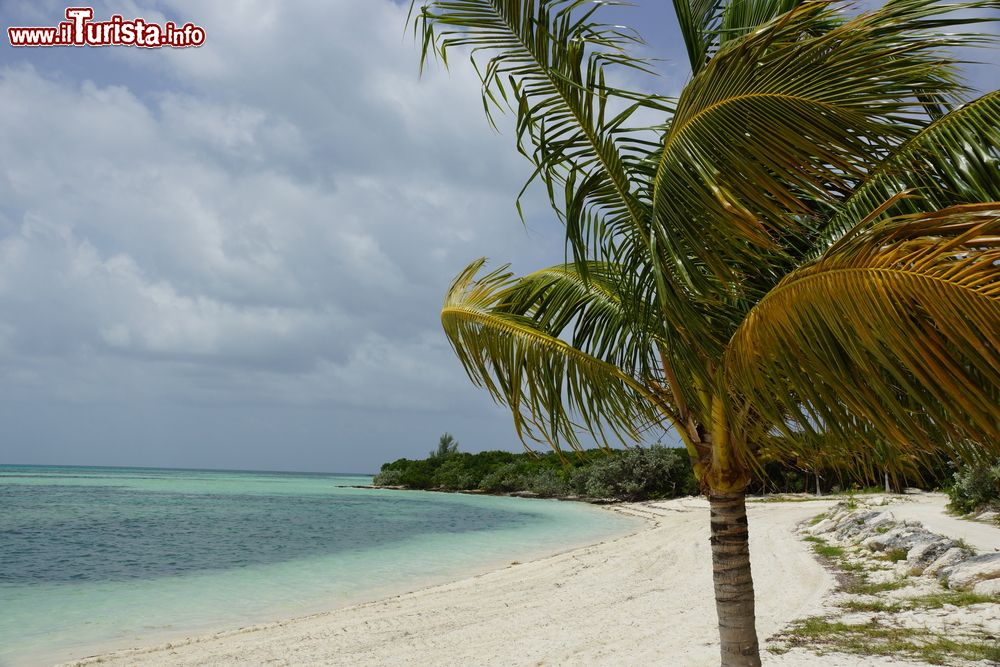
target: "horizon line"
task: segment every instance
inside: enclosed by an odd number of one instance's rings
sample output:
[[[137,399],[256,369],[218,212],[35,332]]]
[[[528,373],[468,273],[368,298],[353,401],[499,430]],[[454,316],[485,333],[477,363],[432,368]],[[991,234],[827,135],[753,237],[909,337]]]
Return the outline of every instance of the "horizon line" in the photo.
[[[149,466],[111,465],[96,465],[36,463],[8,463],[0,462],[0,468],[6,467],[65,468],[100,469],[135,470],[183,471],[198,472],[229,472],[283,474],[316,475],[365,476],[373,476],[375,473],[290,470],[273,470],[229,468],[206,468],[184,467]]]

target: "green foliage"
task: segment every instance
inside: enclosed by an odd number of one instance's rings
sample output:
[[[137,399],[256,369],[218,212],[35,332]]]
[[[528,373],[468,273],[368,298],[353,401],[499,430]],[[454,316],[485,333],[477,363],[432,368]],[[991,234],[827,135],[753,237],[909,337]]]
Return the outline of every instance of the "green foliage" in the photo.
[[[373,483],[377,486],[389,487],[404,486],[404,470],[399,468],[388,468],[391,464],[384,464],[379,474],[373,478]],[[405,458],[399,461],[407,461]]]
[[[383,465],[373,483],[378,486],[403,486],[415,489],[427,489],[479,491],[490,493],[528,493],[543,497],[581,496],[634,501],[696,494],[698,489],[687,453],[683,450],[655,445],[651,447],[625,450],[588,450],[564,460],[552,452],[544,454],[532,453],[516,454],[500,451],[489,451],[476,454],[455,453],[445,457],[436,456],[423,460],[400,459]]]
[[[654,446],[649,448],[636,448],[624,451],[615,456],[599,460],[586,468],[578,470],[574,477],[575,487],[580,494],[590,497],[635,500],[675,497],[698,494],[698,485],[692,473],[688,454],[683,450]]]
[[[502,493],[513,492],[524,488],[524,476],[521,472],[520,466],[515,463],[506,463],[493,470],[484,476],[476,487],[469,488],[476,488],[491,493]]]
[[[375,476],[373,483],[380,486],[404,486],[412,488],[431,488],[434,474],[442,461],[436,458],[435,459],[417,460],[401,459],[383,465],[379,474]]]
[[[954,475],[955,484],[948,491],[950,499],[950,509],[962,513],[967,513],[990,507],[1000,507],[1000,459],[991,465],[984,461],[964,466]]]
[[[470,488],[477,482],[474,470],[467,469],[464,458],[452,455],[437,468],[432,478],[436,487],[448,490],[458,490]]]
[[[440,437],[438,447],[430,453],[430,458],[441,458],[450,456],[457,453],[459,444],[450,433],[446,432]]]
[[[571,492],[571,488],[567,481],[566,476],[563,472],[552,469],[538,470],[535,474],[523,477],[528,491],[542,497],[557,497],[569,495]]]

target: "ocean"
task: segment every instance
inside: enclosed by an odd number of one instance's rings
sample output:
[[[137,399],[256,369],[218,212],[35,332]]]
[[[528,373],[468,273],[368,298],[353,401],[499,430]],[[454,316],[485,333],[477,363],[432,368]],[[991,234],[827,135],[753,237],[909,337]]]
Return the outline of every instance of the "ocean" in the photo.
[[[82,467],[0,466],[0,667],[45,664],[111,650],[297,616],[391,595],[633,531],[634,520],[582,503],[471,495],[353,488],[371,483],[371,477],[358,475]]]

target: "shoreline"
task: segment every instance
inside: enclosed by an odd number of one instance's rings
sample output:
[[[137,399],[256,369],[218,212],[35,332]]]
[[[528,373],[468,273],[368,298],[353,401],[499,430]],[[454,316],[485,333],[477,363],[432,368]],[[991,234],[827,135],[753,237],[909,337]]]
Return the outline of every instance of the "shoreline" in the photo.
[[[339,530],[336,518],[360,502],[361,511],[370,506],[386,517],[371,524],[354,522],[354,533],[378,531],[371,542],[342,540],[349,548],[224,569],[189,571],[179,575],[63,584],[14,584],[2,594],[6,604],[0,616],[0,667],[30,667],[55,664],[90,656],[290,619],[343,608],[441,584],[505,567],[512,561],[526,561],[632,533],[643,524],[596,506],[499,497],[435,496],[424,493],[397,494],[336,488],[330,496],[307,496],[306,505],[317,505],[316,498],[330,497],[334,515],[327,524]],[[263,532],[260,539],[274,543],[270,532]],[[425,516],[432,518],[424,531]]]
[[[601,511],[613,512],[635,522],[633,526],[596,542],[588,541],[563,545],[554,550],[544,549],[526,553],[521,560],[493,560],[466,567],[446,575],[430,576],[420,581],[378,588],[337,605],[314,605],[312,609],[304,608],[301,614],[249,623],[235,627],[231,624],[220,626],[195,628],[186,633],[159,632],[151,635],[140,646],[121,648],[122,641],[110,642],[105,646],[96,648],[97,652],[52,663],[57,667],[115,664],[115,660],[124,660],[123,665],[137,664],[131,659],[144,655],[174,650],[180,647],[233,638],[250,633],[264,632],[314,620],[321,620],[334,615],[365,609],[390,601],[422,594],[467,581],[474,581],[517,566],[542,562],[583,550],[600,547],[633,537],[656,526],[658,521],[652,516],[628,510],[626,506],[631,504],[615,501],[601,503],[586,503]],[[469,495],[483,495],[549,501],[570,499],[504,494],[474,493]],[[353,486],[349,488],[386,489],[391,487]],[[424,492],[429,490],[401,488],[395,490]],[[435,490],[439,493],[464,493],[451,491]]]
[[[220,615],[210,620],[179,620],[173,625],[147,625],[143,631],[120,633],[116,636],[82,641],[57,647],[41,645],[0,658],[1,667],[31,667],[41,665],[86,663],[102,656],[192,642],[200,638],[242,633],[249,629],[268,628],[422,591],[464,579],[478,577],[509,566],[513,562],[531,562],[628,536],[645,529],[648,523],[605,506],[587,504],[561,508],[553,499],[511,498],[503,507],[550,517],[561,517],[571,525],[583,521],[591,526],[579,532],[554,526],[548,530],[554,531],[528,542],[516,532],[507,536],[508,528],[482,534],[504,546],[485,550],[473,544],[467,555],[446,556],[439,567],[406,567],[406,576],[393,576],[382,569],[368,570],[357,579],[362,584],[347,592],[301,599],[296,603],[266,606],[252,613]],[[418,563],[424,553],[419,539],[402,543],[404,552],[416,548]],[[458,550],[464,543],[451,542],[451,536],[444,534],[440,538]],[[338,578],[337,571],[331,571],[331,578]],[[324,577],[321,570],[313,576]],[[490,498],[481,498],[491,506]]]
[[[609,506],[627,504],[631,502],[610,498],[598,498],[574,495],[542,495],[529,491],[493,492],[476,489],[457,489],[453,490],[441,488],[430,488],[424,489],[398,485],[349,485],[344,488],[352,488],[370,490],[410,491],[446,494],[457,494],[475,496],[504,497],[529,499],[534,500],[554,500],[568,502],[579,502],[599,506]],[[651,502],[649,501],[635,501],[639,502]]]
[[[177,639],[156,644],[79,658],[63,665],[146,665],[166,667],[276,663],[302,665],[481,665],[488,666],[664,664],[713,667],[718,664],[717,624],[711,578],[707,501],[696,496],[671,500],[614,504],[600,509],[644,520],[634,531],[587,545],[567,548],[451,580],[331,610]],[[797,620],[830,616],[840,593],[839,573],[813,551],[814,544],[802,537],[819,516],[843,500],[830,496],[823,499],[749,502],[751,553],[757,598],[757,626],[764,666],[789,667],[821,661],[831,667],[927,665],[891,657],[850,654],[786,645]],[[942,518],[954,538],[970,530],[961,519],[939,515],[943,499],[936,493],[874,502],[922,518]],[[992,530],[991,543],[1000,547],[1000,531]]]
[[[373,665],[382,664],[612,664],[624,660],[645,664],[662,659],[666,650],[683,666],[717,663],[717,639],[708,547],[707,501],[691,497],[666,501],[615,504],[606,510],[646,519],[634,532],[443,583],[347,607],[269,623],[260,624],[77,659],[66,665],[232,665],[275,661],[296,664]],[[794,526],[836,501],[810,503],[762,503],[749,507],[756,530],[752,550],[762,601],[758,603],[758,625],[762,638],[774,633],[794,618],[816,610],[834,581],[793,533]],[[803,581],[796,591],[787,591],[787,576]],[[509,651],[517,645],[516,659]]]

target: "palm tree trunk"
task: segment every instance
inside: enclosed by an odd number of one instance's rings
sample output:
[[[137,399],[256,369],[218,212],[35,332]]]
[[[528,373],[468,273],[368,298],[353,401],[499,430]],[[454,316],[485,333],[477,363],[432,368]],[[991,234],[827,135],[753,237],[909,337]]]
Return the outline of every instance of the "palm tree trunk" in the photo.
[[[711,543],[713,562],[713,576],[721,645],[721,667],[759,667],[761,663],[755,624],[754,594],[749,555],[745,492],[731,494],[709,495],[711,519]]]

